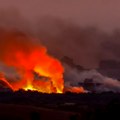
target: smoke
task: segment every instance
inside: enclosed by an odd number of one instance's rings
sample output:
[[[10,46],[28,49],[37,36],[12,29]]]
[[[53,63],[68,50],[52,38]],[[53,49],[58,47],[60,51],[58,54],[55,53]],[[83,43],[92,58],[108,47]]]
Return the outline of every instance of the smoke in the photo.
[[[7,63],[11,62],[8,60],[11,59],[16,59],[14,58],[13,57],[16,52],[17,51],[21,51],[27,54],[28,53],[30,53],[33,49],[38,47],[38,46],[35,42],[31,42],[33,41],[32,38],[29,37],[24,34],[21,33],[16,31],[15,32],[13,31],[6,31],[2,30],[0,33],[0,54],[1,52],[0,56],[0,60],[3,62],[5,61]]]
[[[104,76],[98,72],[98,71],[94,69],[88,70],[79,71],[78,69],[74,68],[72,68],[66,64],[64,64],[65,70],[65,86],[79,86],[80,82],[81,83],[85,84],[85,82],[88,78],[89,81],[89,79],[93,81],[90,82],[93,84],[92,91],[94,90],[96,92],[103,92],[107,91],[106,92],[110,91],[115,92],[120,92],[120,81],[119,81],[115,79],[110,78],[106,76]],[[99,84],[98,86],[96,85]]]
[[[68,56],[74,60],[76,64],[83,66],[85,68],[97,68],[99,65],[100,61],[110,59],[120,61],[120,53],[119,55],[120,47],[120,40],[119,42],[120,36],[120,30],[118,29],[117,29],[110,33],[107,33],[101,30],[95,26],[90,26],[82,27],[74,23],[69,22],[60,18],[56,18],[52,16],[42,16],[36,20],[32,21],[29,20],[22,15],[18,10],[14,8],[10,9],[1,10],[0,13],[0,28],[13,30],[15,31],[19,31],[34,37],[37,37],[39,42],[43,44],[48,47],[48,52],[52,55],[60,59],[64,56]]]
[[[89,68],[98,66],[99,61],[101,58],[101,53],[102,51],[101,46],[102,38],[101,34],[103,34],[102,31],[100,31],[94,27],[90,27],[84,28],[80,27],[77,25],[73,23],[67,23],[67,21],[63,21],[58,19],[46,18],[45,20],[41,20],[38,26],[39,26],[38,30],[38,35],[42,37],[42,41],[41,42],[46,45],[50,53],[59,58],[62,58],[63,56],[67,56],[71,58],[75,61],[75,63],[83,66]],[[89,57],[89,62],[88,60]],[[92,64],[89,64],[90,63]]]
[[[12,7],[13,8],[4,9],[0,9],[0,29],[10,30],[19,31],[24,32],[22,33],[28,34],[30,35],[34,33],[32,30],[32,26],[31,22],[24,17],[16,8]]]
[[[120,30],[118,29],[117,29],[111,33],[107,33],[101,30],[95,26],[96,27],[92,26],[81,27],[75,23],[71,23],[66,20],[60,19],[62,18],[57,18],[50,16],[46,17],[44,16],[32,22],[23,17],[20,12],[15,10],[16,9],[8,10],[1,10],[0,13],[0,59],[1,61],[5,61],[10,66],[9,59],[16,59],[11,57],[17,49],[21,50],[19,51],[23,51],[27,54],[31,52],[31,45],[33,49],[35,47],[40,43],[41,43],[47,47],[50,54],[60,59],[64,57],[64,56],[68,56],[74,60],[75,64],[83,66],[83,68],[90,69],[94,69],[98,67],[101,60],[109,60],[109,59],[113,60],[120,61],[120,52],[119,54],[120,48]],[[69,65],[65,65],[65,82],[66,86],[68,86],[72,84],[74,85],[78,85],[78,82],[84,82],[86,78],[90,78],[93,79],[94,83],[99,83],[103,84],[96,88],[96,91],[120,91],[120,84],[118,80],[115,80],[106,76],[104,76],[97,71],[95,70],[85,70],[81,72],[77,69],[72,67]],[[33,40],[30,36],[38,38]],[[2,56],[4,56],[4,54],[7,54],[6,58]],[[19,46],[23,46],[22,48]],[[46,51],[44,47],[43,49]],[[7,70],[7,68],[4,69]],[[25,44],[28,43],[30,44]]]
[[[119,55],[120,47],[120,40],[119,42],[120,36],[120,30],[118,29],[110,33],[105,32],[94,26],[90,26],[82,27],[74,23],[71,23],[66,20],[62,20],[58,18],[59,19],[52,17],[44,17],[44,18],[39,20],[37,31],[38,32],[36,36],[40,37],[42,38],[41,42],[46,45],[50,53],[59,58],[62,58],[63,56],[67,56],[73,59],[75,63],[84,67],[85,68],[97,68],[99,65],[100,61],[104,60],[108,60],[110,59],[120,61],[120,53]]]

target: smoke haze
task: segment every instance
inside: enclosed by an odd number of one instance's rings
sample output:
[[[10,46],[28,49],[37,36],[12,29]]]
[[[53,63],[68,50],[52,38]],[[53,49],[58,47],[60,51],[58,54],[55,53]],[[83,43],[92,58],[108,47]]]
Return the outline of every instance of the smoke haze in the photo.
[[[85,70],[81,72],[74,68],[72,68],[69,66],[65,64],[64,66],[65,68],[65,86],[79,86],[80,83],[86,83],[84,82],[88,79],[89,80],[93,80],[89,83],[94,85],[92,87],[92,92],[94,89],[94,91],[99,93],[102,92],[110,92],[108,91],[116,92],[120,92],[120,81],[119,81],[116,79],[110,78],[106,76],[104,76],[98,72],[99,71],[93,69],[89,70]],[[99,84],[98,86],[96,85]]]
[[[40,43],[44,45],[48,48],[48,52],[59,59],[61,59],[65,56],[69,57],[74,60],[75,64],[80,65],[84,68],[87,69],[95,69],[99,67],[99,63],[103,60],[111,60],[120,61],[120,40],[119,42],[120,36],[120,30],[118,29],[117,29],[110,33],[105,32],[95,26],[85,26],[87,27],[80,26],[76,23],[72,22],[68,22],[68,21],[63,19],[51,16],[44,16],[38,19],[34,22],[29,21],[22,16],[20,12],[14,9],[12,10],[1,10],[0,19],[0,29],[1,27],[0,36],[0,51],[2,51],[5,46],[5,51],[3,52],[8,52],[10,48],[11,52],[7,56],[10,57],[14,51],[13,42],[19,49],[19,45],[25,46],[25,50],[23,51],[29,52],[31,49],[31,45],[34,46],[33,42],[29,44],[28,43],[26,48],[26,46],[27,38],[23,37],[23,36],[27,35],[31,37],[38,38],[34,40],[35,46]],[[118,80],[114,80],[111,78],[102,75],[95,70],[86,71],[80,72],[78,70],[74,69],[70,66],[65,66],[66,72],[65,71],[65,76],[66,84],[70,84],[67,82],[70,81],[75,84],[79,81],[83,81],[87,78],[91,78],[94,79],[94,75],[98,77],[93,81],[95,82],[99,82],[103,84],[101,87],[97,88],[98,91],[108,91],[110,90],[115,91],[119,91],[120,84]],[[18,42],[14,41],[14,36],[18,35],[19,33]],[[0,58],[3,62],[5,58],[2,58],[2,54],[1,53]],[[7,39],[5,32],[4,34],[4,32],[5,30],[9,36]],[[13,31],[17,34],[11,34],[11,31]],[[11,48],[7,47],[8,45],[12,47]],[[3,38],[5,38],[4,40],[3,42]],[[3,67],[1,70],[4,69]],[[22,42],[21,40],[22,37]]]
[[[118,29],[117,29],[110,34],[105,32],[94,26],[85,27],[81,27],[74,23],[63,20],[59,18],[57,18],[50,16],[46,16],[48,17],[43,16],[43,18],[37,20],[36,23],[32,23],[23,17],[20,12],[14,9],[12,10],[2,10],[1,13],[2,13],[0,17],[0,27],[6,29],[11,29],[15,31],[19,31],[25,33],[23,34],[28,34],[39,39],[37,42],[43,43],[48,49],[49,53],[56,57],[60,59],[65,56],[67,56],[71,58],[75,61],[75,63],[80,65],[86,68],[94,68],[98,67],[100,61],[108,59],[108,60],[111,59],[119,61],[120,59],[119,49],[120,43],[119,41],[120,37],[120,30]]]

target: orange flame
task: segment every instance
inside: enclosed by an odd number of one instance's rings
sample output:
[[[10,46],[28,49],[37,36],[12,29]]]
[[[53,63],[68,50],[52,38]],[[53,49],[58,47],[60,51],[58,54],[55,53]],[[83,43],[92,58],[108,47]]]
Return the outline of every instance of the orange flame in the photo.
[[[13,67],[17,70],[20,75],[22,79],[21,80],[17,82],[11,83],[11,85],[14,91],[21,89],[28,90],[36,90],[41,92],[50,93],[62,93],[64,88],[63,74],[64,70],[61,64],[58,60],[47,54],[47,51],[45,47],[35,43],[32,39],[25,35],[23,35],[16,33],[6,32],[4,32],[0,35],[1,39],[0,52],[1,52],[0,56],[0,60],[5,64]],[[47,78],[46,80],[42,79],[35,79],[34,77],[34,73],[37,73],[39,76],[43,76]]]
[[[82,87],[70,87],[65,89],[66,92],[77,93],[86,93],[87,91]]]
[[[54,92],[55,93],[62,93],[63,91],[64,86],[63,77],[63,71],[64,71],[62,66],[60,62],[56,59],[50,56],[46,53],[46,49],[41,47],[36,49],[35,49],[30,53],[26,55],[25,53],[17,51],[14,56],[17,61],[15,62],[17,63],[13,63],[12,62],[13,66],[17,66],[21,71],[19,72],[22,72],[21,75],[23,79],[18,83],[12,84],[14,90],[18,90],[18,89],[22,88],[26,90],[36,90],[41,92],[50,93]],[[46,80],[34,80],[34,76],[33,71],[39,74],[39,76],[44,76],[49,78]]]
[[[33,90],[45,93],[63,93],[64,87],[64,82],[63,77],[64,69],[60,62],[60,61],[49,55],[48,54],[46,49],[44,46],[37,44],[31,38],[27,36],[16,32],[5,31],[0,33],[0,38],[1,42],[0,47],[0,61],[8,66],[11,66],[15,68],[20,75],[21,76],[21,80],[14,82],[10,83],[5,80],[6,79],[0,79],[6,82],[10,88],[16,91],[20,89],[29,90]],[[83,89],[78,90],[76,89],[70,90],[76,92],[78,92],[76,93],[83,91]],[[35,78],[34,72],[35,73],[39,76],[39,78]]]

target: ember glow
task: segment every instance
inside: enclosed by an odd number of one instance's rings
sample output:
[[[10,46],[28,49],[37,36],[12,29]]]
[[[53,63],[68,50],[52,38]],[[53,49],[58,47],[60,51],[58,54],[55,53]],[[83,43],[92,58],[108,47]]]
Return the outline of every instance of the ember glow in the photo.
[[[15,68],[17,72],[21,77],[21,78],[19,81],[9,82],[4,78],[0,79],[7,83],[13,91],[16,91],[20,89],[29,90],[33,90],[45,93],[63,93],[64,87],[64,82],[63,77],[64,69],[60,62],[60,61],[49,55],[48,56],[47,50],[44,46],[35,43],[34,40],[25,35],[23,35],[16,33],[7,32],[3,32],[0,36],[1,41],[0,50],[0,58],[1,62],[8,66],[13,67]],[[35,75],[36,73],[38,77],[36,79]],[[77,91],[75,90],[74,90],[75,92]]]
[[[87,91],[82,87],[68,87],[70,88],[65,88],[66,93],[67,92],[76,93],[87,93]]]

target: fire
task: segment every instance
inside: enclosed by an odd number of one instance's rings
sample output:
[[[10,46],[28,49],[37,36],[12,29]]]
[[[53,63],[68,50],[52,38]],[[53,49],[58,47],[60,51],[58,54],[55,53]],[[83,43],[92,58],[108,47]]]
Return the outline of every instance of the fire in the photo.
[[[0,80],[4,82],[9,88],[13,90],[13,88],[11,84],[5,79],[4,74],[5,73],[0,73]]]
[[[85,91],[83,87],[72,87],[71,92],[76,93],[85,93]]]
[[[8,66],[10,66],[14,67],[21,77],[20,81],[9,83],[11,87],[14,91],[16,91],[20,89],[29,90],[35,90],[46,93],[62,93],[64,88],[64,84],[63,75],[64,69],[61,64],[60,61],[49,55],[48,56],[47,50],[45,47],[33,41],[36,41],[34,40],[29,37],[25,35],[21,35],[20,33],[10,32],[6,32],[6,31],[1,34],[0,35],[1,40],[0,51],[2,52],[0,56],[0,58],[1,62]],[[38,76],[43,76],[36,79],[34,75],[35,72],[36,74],[37,72]]]
[[[37,91],[37,89],[33,88],[33,85],[31,84],[27,84],[27,86],[23,88],[25,91],[31,90],[32,91]]]
[[[65,89],[66,92],[77,93],[86,93],[87,91],[82,87],[70,87]]]
[[[63,74],[64,70],[60,62],[56,59],[48,55],[46,50],[47,49],[39,47],[41,48],[36,48],[28,54],[26,54],[22,51],[19,51],[15,52],[15,56],[14,56],[16,60],[17,64],[12,62],[12,65],[17,67],[20,71],[21,73],[22,79],[16,86],[16,83],[13,83],[12,85],[14,90],[19,90],[21,88],[25,90],[36,90],[41,92],[50,93],[62,93],[64,88]],[[34,76],[33,72],[37,73],[40,77],[41,76],[47,77],[45,81],[43,78],[36,80],[34,77]]]
[[[64,69],[60,61],[49,55],[48,54],[47,49],[43,46],[33,41],[36,41],[26,35],[21,34],[16,32],[5,31],[0,33],[0,38],[1,42],[0,47],[0,61],[4,64],[11,67],[14,67],[19,75],[21,79],[19,81],[9,82],[6,80],[4,79],[0,79],[7,83],[13,91],[16,91],[20,89],[37,91],[45,93],[63,93],[64,87],[64,82],[63,77]],[[81,92],[82,90],[73,89],[72,91],[76,92],[77,91]],[[36,73],[38,77],[34,77]]]

